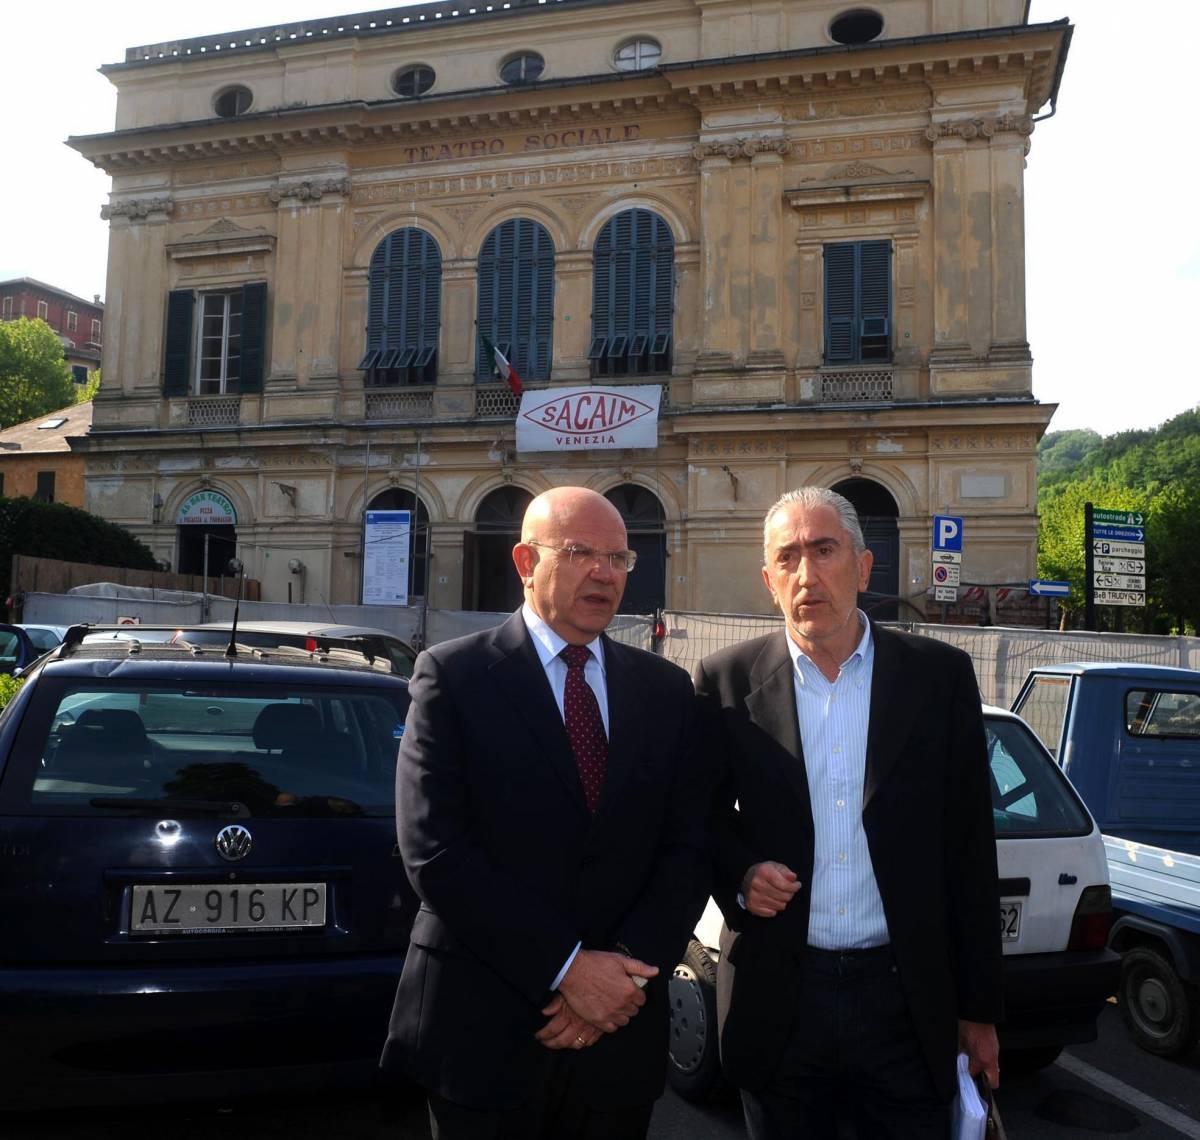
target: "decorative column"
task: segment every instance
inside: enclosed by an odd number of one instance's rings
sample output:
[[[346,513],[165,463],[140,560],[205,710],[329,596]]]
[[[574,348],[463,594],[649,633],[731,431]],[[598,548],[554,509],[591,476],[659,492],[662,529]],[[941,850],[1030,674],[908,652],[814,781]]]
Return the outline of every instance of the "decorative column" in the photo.
[[[782,304],[787,292],[783,287],[782,213],[784,206],[783,160],[792,148],[787,138],[762,138],[745,144],[750,153],[750,210],[750,349],[747,359],[747,368],[779,371],[785,367],[781,334]]]
[[[700,163],[700,199],[702,294],[701,308],[702,318],[701,352],[696,365],[696,372],[727,371],[732,365],[730,315],[730,279],[729,264],[733,242],[731,230],[732,198],[732,162],[741,150],[736,142],[723,143],[699,143],[693,149],[693,155]]]
[[[1029,117],[1006,114],[996,120],[990,148],[992,195],[992,230],[993,306],[990,357],[1027,362],[1030,358],[1026,321],[1025,244],[1023,183],[1024,165],[1034,124]]]
[[[443,261],[442,274],[442,311],[439,341],[437,382],[434,391],[434,409],[437,416],[459,417],[470,415],[474,408],[474,373],[476,354],[475,304],[477,285],[477,263],[474,257]]]
[[[926,135],[933,143],[934,241],[934,340],[930,361],[965,359],[971,355],[970,334],[968,316],[972,305],[978,305],[982,299],[969,296],[968,287],[965,236],[968,224],[968,178],[966,168],[966,137],[947,122],[928,127]]]

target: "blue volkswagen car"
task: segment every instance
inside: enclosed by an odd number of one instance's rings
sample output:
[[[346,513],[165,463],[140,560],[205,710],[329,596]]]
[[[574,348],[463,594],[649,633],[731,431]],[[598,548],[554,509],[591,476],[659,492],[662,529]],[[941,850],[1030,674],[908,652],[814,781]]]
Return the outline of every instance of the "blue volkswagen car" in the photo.
[[[142,644],[135,640],[84,642],[88,627],[74,627],[60,647],[36,665],[0,718],[0,1001],[5,1032],[0,1036],[0,1110],[70,1103],[134,1103],[317,1087],[372,1073],[382,1044],[415,904],[395,848],[393,796],[396,755],[408,702],[407,685],[385,662],[284,650]]]

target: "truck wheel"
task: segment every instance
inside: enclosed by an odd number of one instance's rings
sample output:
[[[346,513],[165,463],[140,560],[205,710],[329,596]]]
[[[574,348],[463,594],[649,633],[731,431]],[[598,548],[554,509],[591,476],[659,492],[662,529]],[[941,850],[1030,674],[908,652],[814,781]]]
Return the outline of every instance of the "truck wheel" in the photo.
[[[671,1087],[688,1101],[701,1102],[712,1096],[722,1084],[718,1049],[715,984],[716,968],[705,947],[693,938],[689,943],[683,959],[676,967],[669,982],[670,1036],[668,1079]]]
[[[1160,952],[1145,946],[1136,946],[1122,954],[1122,968],[1118,999],[1121,1015],[1132,1037],[1143,1049],[1160,1056],[1174,1056],[1186,1051],[1195,1043],[1200,1025],[1196,997],[1179,977],[1170,962]]]

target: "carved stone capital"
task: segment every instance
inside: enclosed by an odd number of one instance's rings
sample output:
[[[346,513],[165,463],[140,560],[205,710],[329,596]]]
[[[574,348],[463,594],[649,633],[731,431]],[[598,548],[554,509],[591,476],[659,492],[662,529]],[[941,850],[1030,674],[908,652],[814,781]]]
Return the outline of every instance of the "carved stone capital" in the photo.
[[[787,137],[758,135],[726,140],[700,141],[692,147],[692,156],[698,160],[708,157],[724,157],[732,161],[740,158],[753,159],[756,155],[772,153],[784,156],[791,154],[793,148],[791,141]]]
[[[101,217],[104,221],[119,217],[128,218],[131,222],[142,221],[154,214],[170,215],[174,209],[174,203],[168,194],[154,197],[128,199],[123,201],[108,204],[101,206]]]
[[[351,180],[345,176],[340,178],[305,179],[284,183],[278,183],[268,191],[267,198],[276,205],[287,202],[312,202],[319,201],[326,195],[336,195],[348,198],[351,190]]]
[[[994,118],[974,118],[950,121],[949,120],[932,123],[924,132],[925,138],[932,143],[940,139],[956,137],[966,141],[971,141],[978,138],[989,139],[998,134],[1013,133],[1027,137],[1033,132],[1033,122],[1030,116],[1019,116],[1007,113]]]

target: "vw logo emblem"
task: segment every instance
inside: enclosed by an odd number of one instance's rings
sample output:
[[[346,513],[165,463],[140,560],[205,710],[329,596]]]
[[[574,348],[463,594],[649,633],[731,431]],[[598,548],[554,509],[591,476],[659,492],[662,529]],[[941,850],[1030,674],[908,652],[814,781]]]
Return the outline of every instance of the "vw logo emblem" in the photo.
[[[217,834],[214,841],[218,854],[227,861],[238,861],[244,858],[250,851],[253,843],[252,836],[247,828],[239,824],[234,824],[222,828]]]

